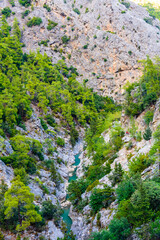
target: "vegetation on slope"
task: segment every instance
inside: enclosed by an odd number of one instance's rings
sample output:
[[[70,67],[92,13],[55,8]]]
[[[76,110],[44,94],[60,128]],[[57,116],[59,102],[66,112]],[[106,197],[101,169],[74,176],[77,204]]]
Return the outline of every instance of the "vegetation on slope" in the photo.
[[[60,215],[61,213],[58,206],[54,206],[51,202],[47,201],[42,203],[42,209],[34,205],[34,196],[30,192],[27,186],[29,181],[28,174],[35,174],[37,170],[37,166],[44,160],[43,153],[43,146],[39,141],[29,138],[19,132],[16,128],[18,126],[26,130],[25,122],[32,116],[32,105],[36,105],[42,115],[40,119],[43,129],[48,132],[48,124],[56,129],[57,125],[55,121],[54,116],[59,118],[61,126],[65,127],[70,132],[71,142],[73,146],[78,139],[78,133],[75,127],[77,125],[88,128],[94,121],[102,126],[109,112],[113,111],[117,108],[112,99],[99,96],[90,89],[85,86],[85,80],[83,86],[76,81],[77,71],[73,66],[69,67],[61,60],[57,64],[53,65],[50,58],[46,54],[42,55],[39,52],[27,54],[22,52],[21,33],[16,18],[12,29],[7,23],[5,17],[1,18],[0,37],[0,134],[5,138],[6,136],[10,138],[10,142],[14,152],[8,156],[0,157],[5,163],[11,165],[14,169],[15,176],[13,180],[11,188],[7,189],[6,185],[3,182],[0,188],[1,199],[0,197],[0,228],[7,230],[11,230],[22,231],[31,226],[38,229],[45,225],[45,219],[54,219],[55,224],[59,226]],[[60,181],[60,177],[56,171],[54,161],[42,162],[51,173],[51,177],[57,186]],[[56,144],[62,148],[65,144],[64,139],[56,138]],[[46,143],[50,154],[55,150],[50,147],[49,139]],[[42,183],[37,180],[44,192],[48,193],[47,189]],[[53,114],[47,114],[49,107]],[[15,196],[12,200],[10,202],[11,196]]]

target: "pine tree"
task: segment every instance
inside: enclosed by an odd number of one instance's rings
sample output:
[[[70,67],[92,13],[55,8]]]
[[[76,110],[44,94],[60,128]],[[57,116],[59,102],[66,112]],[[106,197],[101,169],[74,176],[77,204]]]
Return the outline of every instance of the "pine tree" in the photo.
[[[34,199],[34,194],[30,192],[30,188],[24,185],[24,183],[20,182],[20,180],[16,178],[16,180],[14,180],[11,186],[5,194],[5,200],[4,205],[6,208],[5,213],[6,219],[10,219],[12,217],[17,213],[18,217],[18,223],[16,227],[17,232],[18,231],[22,231],[29,227],[31,223],[38,222],[40,222],[42,219],[40,215],[37,212],[33,203]]]
[[[18,21],[15,17],[13,24],[13,35],[18,38],[19,41],[21,38],[21,30],[20,30]]]
[[[150,126],[148,126],[145,131],[143,137],[146,141],[150,140],[152,136],[152,132],[150,128],[148,127]]]

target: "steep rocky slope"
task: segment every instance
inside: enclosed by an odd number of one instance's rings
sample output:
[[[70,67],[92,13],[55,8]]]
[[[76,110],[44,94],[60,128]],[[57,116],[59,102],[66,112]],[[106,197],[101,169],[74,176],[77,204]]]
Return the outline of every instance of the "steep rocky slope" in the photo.
[[[84,84],[83,93],[81,88],[72,78],[71,68],[64,68],[59,65],[50,72],[49,63],[43,68],[41,64],[39,70],[40,55],[36,58],[34,64],[30,66],[28,62],[33,58],[23,54],[22,71],[19,76],[22,81],[22,88],[31,79],[30,85],[25,93],[31,102],[31,109],[32,113],[29,119],[24,117],[21,127],[15,124],[16,130],[14,141],[20,137],[31,141],[38,140],[42,147],[43,161],[31,149],[27,154],[33,157],[38,167],[34,174],[28,173],[29,180],[28,185],[35,198],[34,202],[41,210],[44,201],[51,200],[52,204],[63,207],[72,203],[66,200],[68,180],[74,170],[73,164],[75,154],[81,152],[80,158],[81,162],[77,170],[78,180],[85,175],[84,181],[88,180],[87,172],[91,164],[91,169],[98,165],[97,172],[86,188],[83,194],[79,194],[77,202],[81,209],[76,212],[74,201],[69,214],[73,222],[71,229],[78,240],[88,239],[91,233],[105,229],[113,218],[118,207],[118,200],[115,200],[117,184],[113,184],[109,177],[114,174],[116,164],[120,163],[125,174],[129,174],[129,165],[134,159],[142,154],[147,155],[155,142],[153,136],[147,141],[142,138],[147,126],[144,120],[145,113],[149,111],[153,112],[153,119],[148,126],[154,133],[160,123],[160,102],[158,93],[155,100],[154,95],[145,94],[150,97],[146,105],[146,109],[134,116],[135,126],[133,126],[133,118],[129,117],[117,106],[109,100],[103,103],[103,99],[89,91]],[[138,60],[143,59],[148,55],[152,58],[160,53],[160,22],[156,19],[150,17],[148,12],[143,8],[130,1],[126,5],[119,1],[104,0],[100,1],[96,0],[72,1],[67,0],[43,1],[34,1],[32,6],[28,7],[30,11],[27,17],[22,18],[22,14],[27,9],[15,1],[14,8],[5,0],[0,0],[0,8],[8,6],[12,9],[12,15],[6,19],[11,26],[15,17],[18,19],[22,33],[21,41],[23,45],[23,51],[27,53],[38,50],[42,53],[46,53],[55,64],[61,58],[65,60],[67,64],[77,68],[78,75],[77,79],[82,83],[85,78],[87,84],[100,94],[112,96],[120,103],[123,90],[123,86],[128,81],[133,82],[139,79],[142,74]],[[15,175],[11,161],[8,165],[5,157],[12,155],[15,151],[12,137],[5,133],[5,127],[0,125],[3,135],[0,139],[0,156],[6,163],[0,160],[0,180],[4,180],[9,188]],[[27,237],[32,240],[37,239],[52,239],[63,238],[65,233],[64,223],[61,218],[60,222],[55,225],[55,219],[47,220],[39,232],[33,225],[26,231],[22,232],[23,240]],[[91,208],[90,198],[95,188],[104,189],[106,185],[114,189],[114,199],[108,207],[101,208],[99,212],[94,214]],[[151,163],[141,171],[142,180],[149,179],[156,175],[158,167],[156,161]],[[97,139],[93,137],[93,152],[88,153],[87,139],[84,143],[85,134],[89,139],[91,132],[87,133],[88,129],[95,130],[94,134],[97,135]],[[71,144],[71,123],[79,134],[79,140],[73,149]],[[27,27],[28,20],[34,16],[42,19],[40,26]],[[121,133],[115,137],[121,142],[115,150],[112,133],[117,124]],[[15,240],[18,234],[13,232],[2,230],[6,240]],[[47,115],[54,116],[55,126],[50,126],[47,121]],[[53,172],[59,176],[58,185],[49,165],[52,161],[55,165]],[[48,20],[54,21],[55,27],[51,30],[47,30]],[[136,87],[133,91],[133,101],[136,105],[140,98],[136,97]],[[112,111],[113,117],[112,121],[107,125],[108,111]],[[63,83],[57,88],[53,73],[59,70],[55,80]],[[107,175],[103,172],[108,163],[111,170]],[[62,99],[66,103],[59,108],[53,103],[57,101],[60,106]],[[97,153],[100,147],[106,155],[104,156]],[[51,94],[55,86],[59,95]],[[6,125],[6,118],[5,113],[1,120]],[[43,94],[43,87],[46,88],[46,81],[48,85],[47,91]],[[50,7],[50,11],[43,7],[45,3]],[[94,147],[102,139],[101,145],[97,145],[96,153]],[[39,88],[34,85],[34,77],[37,81]],[[104,176],[99,178],[99,169]],[[31,96],[34,92],[34,87],[37,91],[35,96]],[[46,73],[51,73],[47,75],[49,79],[43,78]],[[28,78],[29,73],[33,74],[33,78]],[[108,153],[104,151],[108,148],[112,150]],[[68,37],[66,41],[62,41],[64,36]],[[74,106],[68,105],[71,100]],[[28,64],[28,68],[24,68],[24,64]],[[118,113],[118,117],[114,117],[116,115],[115,108]],[[134,130],[136,137],[130,132]],[[96,154],[98,161],[94,162]],[[13,86],[17,83],[13,80]],[[65,82],[67,87],[63,89]],[[58,138],[62,143],[58,144]],[[5,80],[10,77],[9,73]],[[23,81],[26,75],[25,84]],[[46,130],[43,124],[47,125]],[[157,76],[156,81],[160,81]],[[138,133],[140,137],[137,141]],[[96,185],[92,185],[96,180]],[[2,89],[0,93],[4,94]]]
[[[20,6],[16,0],[15,5],[12,10],[16,14],[8,19],[10,24],[15,16],[20,23],[20,26],[23,31],[23,35],[22,40],[25,44],[24,51],[29,52],[31,49],[36,51],[38,48],[43,54],[44,50],[48,55],[52,57],[55,62],[63,56],[69,64],[71,64],[77,68],[79,73],[79,81],[83,83],[83,79],[88,79],[88,85],[101,94],[112,96],[118,100],[123,92],[123,86],[128,81],[132,82],[137,80],[141,74],[139,70],[139,64],[137,61],[143,59],[148,55],[152,57],[160,54],[160,25],[159,21],[150,17],[148,12],[142,7],[137,5],[130,0],[127,7],[118,0],[113,1],[109,0],[75,1],[77,2],[58,0],[52,1],[46,0],[32,2],[34,6],[28,16],[22,19],[21,13],[25,11],[25,7]],[[34,26],[29,29],[26,25],[28,17],[32,18],[34,16],[41,17],[43,22],[40,26]],[[47,30],[48,19],[58,23],[56,27],[50,31]],[[48,47],[38,45],[38,42],[49,39]],[[10,6],[7,0],[0,1],[0,7]],[[65,35],[70,38],[67,44],[63,44],[61,38]],[[49,13],[43,6],[44,2],[52,9]],[[151,25],[144,20],[151,19]],[[79,9],[78,15],[73,9]]]
[[[153,146],[154,142],[153,138],[149,141],[145,141],[144,139],[140,141],[136,141],[132,135],[127,133],[131,123],[129,118],[122,114],[120,122],[125,132],[125,136],[123,137],[124,145],[117,154],[118,156],[111,165],[112,170],[110,174],[105,175],[103,178],[99,179],[99,184],[95,187],[103,189],[105,184],[112,186],[110,178],[114,170],[115,164],[121,163],[122,167],[126,174],[129,172],[129,163],[131,163],[134,158],[139,156],[142,154],[147,154]],[[86,205],[82,210],[81,214],[75,212],[73,206],[70,211],[70,216],[73,220],[72,229],[73,233],[77,236],[77,239],[87,239],[92,232],[98,231],[107,227],[114,216],[118,207],[118,200],[112,202],[110,206],[106,210],[105,208],[101,209],[99,213],[94,216],[93,217],[91,213],[91,209],[90,205]],[[150,125],[153,133],[156,129],[159,124],[160,126],[160,98],[155,106],[149,109],[154,111],[154,116],[153,121]],[[141,173],[142,179],[151,179],[158,174],[158,161],[152,165],[147,168]],[[87,158],[85,152],[83,152],[80,157],[81,157],[81,163],[77,171],[80,178],[83,174],[82,170],[84,165],[87,166],[91,164],[92,160]],[[144,120],[143,120],[145,112],[143,112],[136,120],[137,131],[141,131],[144,132],[145,127]],[[102,134],[106,142],[110,142],[110,131],[109,131]],[[89,199],[91,195],[91,191],[86,191],[82,196],[83,200]],[[140,240],[139,236],[134,235],[128,239],[133,239]],[[100,222],[98,222],[97,217],[100,212]],[[132,143],[130,148],[128,148],[130,142]],[[117,185],[114,187],[117,188]]]

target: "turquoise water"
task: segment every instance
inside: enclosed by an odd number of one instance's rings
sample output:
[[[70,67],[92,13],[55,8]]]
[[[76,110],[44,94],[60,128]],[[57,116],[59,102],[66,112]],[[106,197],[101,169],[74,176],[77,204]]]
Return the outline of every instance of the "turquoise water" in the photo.
[[[72,222],[71,218],[68,216],[70,209],[70,207],[65,208],[63,209],[64,211],[62,217],[64,222],[66,223],[68,232],[69,232],[71,228]],[[75,154],[75,163],[72,165],[74,166],[78,166],[80,163],[79,155],[81,154],[77,154],[76,156]],[[74,171],[72,176],[70,177],[68,181],[71,182],[71,180],[76,180],[77,178],[76,173],[77,167],[76,167]],[[68,198],[68,194],[66,197],[66,201]]]
[[[69,232],[72,224],[72,220],[71,219],[68,215],[70,210],[70,207],[62,209],[64,210],[62,217],[64,222],[66,223],[68,232]]]

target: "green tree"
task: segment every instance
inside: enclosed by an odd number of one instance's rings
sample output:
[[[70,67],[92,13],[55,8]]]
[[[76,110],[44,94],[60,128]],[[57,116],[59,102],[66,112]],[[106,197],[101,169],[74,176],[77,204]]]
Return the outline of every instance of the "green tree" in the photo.
[[[18,231],[22,231],[29,227],[31,223],[38,222],[40,222],[42,219],[35,209],[35,207],[33,203],[34,199],[34,193],[33,195],[30,191],[30,188],[24,185],[24,183],[20,182],[21,181],[17,179],[13,181],[11,186],[5,194],[5,200],[4,205],[6,208],[5,213],[6,219],[10,219],[13,215],[17,214],[18,218],[18,223],[16,227],[17,232]]]
[[[150,122],[152,122],[154,114],[154,112],[152,111],[147,111],[144,116],[144,120],[147,125],[148,126]]]
[[[150,128],[148,127],[150,126],[148,126],[145,131],[143,135],[143,137],[146,141],[150,140],[152,136],[152,132]]]
[[[90,197],[90,201],[89,203],[94,213],[96,213],[103,207],[108,207],[113,200],[114,200],[113,189],[109,188],[111,187],[105,186],[105,188],[103,189],[99,189],[95,188],[92,193]]]
[[[120,219],[114,219],[110,222],[109,227],[109,231],[111,240],[124,240],[128,238],[131,233],[131,228],[129,223],[127,219],[123,217]]]
[[[152,217],[153,213],[150,208],[150,201],[149,196],[145,187],[145,186],[141,179],[138,188],[132,196],[131,199],[132,208],[131,213],[132,217],[132,221],[135,226],[138,226],[145,223]]]
[[[129,179],[122,181],[118,186],[118,188],[116,190],[117,198],[119,202],[123,200],[126,200],[130,198],[133,193],[134,193],[135,189],[131,180]]]
[[[114,185],[122,181],[122,179],[124,172],[120,163],[116,164],[118,163],[115,163],[115,167],[113,173],[112,171],[112,175],[109,176],[110,181],[111,181],[113,186],[116,186]]]
[[[81,199],[81,195],[84,193],[88,186],[88,182],[85,180],[81,178],[79,179],[78,179],[74,181],[72,180],[69,185],[67,191],[68,191],[69,199],[75,207],[77,204]]]
[[[151,238],[154,240],[160,239],[160,218],[158,217],[155,221],[150,223],[150,227],[149,231],[151,235]]]
[[[21,30],[20,30],[18,21],[15,17],[13,24],[13,32],[14,36],[16,36],[20,42],[21,38]]]

